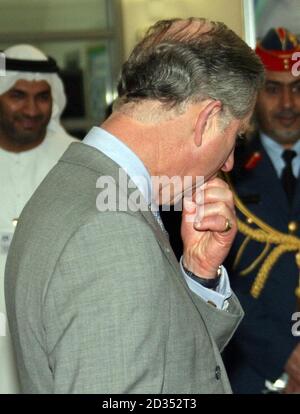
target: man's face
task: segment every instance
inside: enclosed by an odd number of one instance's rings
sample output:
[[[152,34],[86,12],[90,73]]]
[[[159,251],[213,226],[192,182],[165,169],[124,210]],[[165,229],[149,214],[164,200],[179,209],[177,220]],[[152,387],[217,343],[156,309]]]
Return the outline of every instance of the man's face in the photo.
[[[219,127],[212,132],[211,137],[206,140],[202,145],[202,155],[201,164],[203,167],[203,174],[205,181],[206,181],[217,176],[220,171],[228,172],[233,168],[234,162],[234,153],[237,137],[242,134],[247,130],[251,116],[249,113],[244,119],[231,119],[225,127]],[[198,169],[199,167],[199,161],[198,163]]]
[[[189,193],[189,190],[195,191],[203,181],[196,179],[196,177],[203,177],[204,182],[214,178],[222,171],[227,172],[232,169],[234,162],[234,153],[237,137],[245,132],[248,127],[252,112],[242,119],[231,119],[225,128],[220,125],[211,127],[199,147],[197,147],[193,144],[185,155],[184,166],[179,175],[182,177],[193,177],[192,183],[192,187],[185,187],[185,194]],[[172,203],[176,203],[181,198],[181,191],[175,191]]]
[[[259,93],[256,106],[256,114],[260,129],[278,143],[284,146],[292,146],[300,137],[300,79],[287,72],[278,72],[266,71],[266,80],[264,88]]]
[[[10,151],[19,152],[34,148],[42,142],[45,136],[47,126],[51,117],[52,109],[52,99],[50,85],[45,81],[30,81],[20,80],[15,83],[13,87],[0,96],[0,146]]]

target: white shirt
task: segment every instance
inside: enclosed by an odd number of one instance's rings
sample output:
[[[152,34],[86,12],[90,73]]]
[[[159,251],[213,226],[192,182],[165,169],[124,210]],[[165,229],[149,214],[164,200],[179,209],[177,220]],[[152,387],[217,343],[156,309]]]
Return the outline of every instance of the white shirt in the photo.
[[[0,148],[0,394],[7,393],[18,393],[19,389],[10,336],[8,329],[5,307],[4,288],[4,273],[8,247],[14,231],[14,227],[13,220],[19,217],[23,208],[33,193],[52,167],[56,164],[58,160],[67,148],[75,139],[66,134],[60,134],[48,132],[43,142],[37,147],[31,150],[19,153],[14,153],[6,151]],[[5,320],[5,326],[2,325]]]
[[[269,156],[271,160],[275,170],[280,179],[284,166],[285,168],[285,163],[282,157],[284,151],[284,147],[269,137],[265,133],[260,132],[260,136],[262,144],[265,150]],[[294,176],[297,177],[299,176],[300,164],[300,140],[298,140],[290,149],[295,151],[297,155],[292,161],[292,168]]]
[[[123,169],[136,185],[145,199],[148,205],[151,203],[151,188],[152,188],[150,175],[143,163],[130,148],[118,139],[106,131],[98,127],[93,127],[82,142],[99,150],[119,165]],[[206,301],[215,303],[217,308],[225,310],[228,306],[228,299],[232,293],[228,276],[226,269],[222,266],[222,272],[220,282],[216,290],[209,289],[204,287],[188,276],[183,270],[181,260],[180,264],[183,275],[190,289],[196,294]]]

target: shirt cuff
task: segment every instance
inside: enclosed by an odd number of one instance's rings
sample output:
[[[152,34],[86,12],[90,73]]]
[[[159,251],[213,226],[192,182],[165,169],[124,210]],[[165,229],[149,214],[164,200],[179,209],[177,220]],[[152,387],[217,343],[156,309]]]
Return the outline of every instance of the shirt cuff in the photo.
[[[200,282],[198,282],[187,275],[183,268],[182,262],[183,258],[181,256],[180,263],[180,267],[183,275],[191,291],[201,298],[207,302],[213,303],[218,309],[226,310],[229,304],[228,301],[232,294],[228,274],[224,266],[221,266],[221,273],[220,282],[215,290],[203,287]]]

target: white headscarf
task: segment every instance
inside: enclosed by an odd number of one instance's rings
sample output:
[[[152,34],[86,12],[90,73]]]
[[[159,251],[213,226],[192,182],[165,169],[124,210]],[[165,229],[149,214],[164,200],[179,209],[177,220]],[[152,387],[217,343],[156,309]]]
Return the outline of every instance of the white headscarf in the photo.
[[[66,132],[60,123],[60,117],[66,105],[66,98],[62,81],[56,73],[47,73],[14,71],[6,70],[5,76],[0,77],[0,96],[7,91],[19,80],[36,81],[45,80],[50,85],[53,102],[51,119],[46,129],[56,133],[58,132],[66,134]],[[48,60],[47,56],[38,49],[30,45],[22,44],[7,48],[4,52],[4,55],[8,58],[14,59],[38,61],[46,61]]]

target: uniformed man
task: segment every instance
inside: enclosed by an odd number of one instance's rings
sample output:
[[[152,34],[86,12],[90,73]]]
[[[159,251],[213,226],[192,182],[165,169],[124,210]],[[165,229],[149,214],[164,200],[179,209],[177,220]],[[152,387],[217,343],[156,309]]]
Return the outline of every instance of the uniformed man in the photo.
[[[256,108],[257,129],[250,139],[238,148],[235,155],[235,168],[231,175],[231,180],[238,197],[237,202],[240,222],[238,235],[231,251],[227,266],[233,285],[245,311],[245,318],[236,334],[228,355],[227,366],[234,391],[238,393],[284,392],[289,393],[300,393],[300,350],[299,337],[293,336],[292,329],[292,315],[297,311],[297,294],[299,294],[299,257],[297,253],[300,248],[300,181],[299,177],[300,157],[300,80],[297,69],[300,47],[295,35],[282,28],[276,28],[269,31],[257,45],[256,52],[261,58],[266,70],[266,82],[258,97]]]

